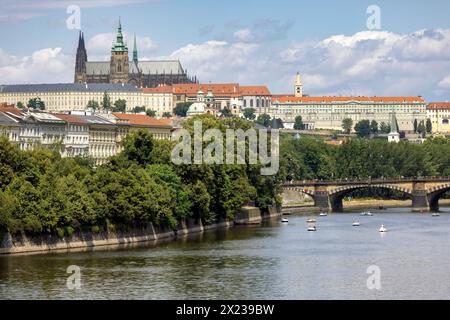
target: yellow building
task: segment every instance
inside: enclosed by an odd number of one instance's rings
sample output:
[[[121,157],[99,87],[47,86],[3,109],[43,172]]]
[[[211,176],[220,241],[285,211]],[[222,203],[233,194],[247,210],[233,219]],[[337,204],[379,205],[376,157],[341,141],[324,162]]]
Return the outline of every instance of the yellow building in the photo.
[[[141,106],[144,106],[146,110],[152,110],[156,112],[156,116],[162,117],[164,113],[173,113],[174,103],[173,86],[159,86],[155,88],[142,88],[142,102]]]
[[[427,118],[431,119],[432,127],[432,133],[450,133],[450,102],[434,102],[427,105]]]
[[[46,110],[52,112],[85,111],[89,101],[96,101],[101,107],[105,91],[109,97],[112,105],[117,100],[122,99],[126,101],[128,110],[132,110],[134,107],[143,105],[141,90],[135,86],[130,84],[28,84],[26,85],[6,85],[0,86],[0,101],[16,105],[20,101],[25,107],[30,99],[37,98],[44,102]]]

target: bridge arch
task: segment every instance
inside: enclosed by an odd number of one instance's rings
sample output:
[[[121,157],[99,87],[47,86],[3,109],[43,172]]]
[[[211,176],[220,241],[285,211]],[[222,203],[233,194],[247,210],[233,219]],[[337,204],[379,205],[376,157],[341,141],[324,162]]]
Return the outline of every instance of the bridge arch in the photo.
[[[343,198],[350,193],[354,191],[366,189],[382,189],[389,190],[398,191],[406,195],[411,198],[413,197],[413,191],[407,188],[402,187],[397,185],[383,184],[362,184],[358,185],[354,185],[342,186],[329,191],[329,198],[331,210],[335,212],[339,212],[343,211]]]
[[[291,187],[283,187],[282,198],[283,206],[292,207],[298,206],[301,202],[303,204],[313,202],[315,203],[315,187],[297,187],[293,186]]]
[[[427,195],[429,204],[430,210],[434,211],[438,211],[439,209],[439,201],[442,196],[449,191],[450,191],[450,183],[440,185],[432,188],[429,190]]]

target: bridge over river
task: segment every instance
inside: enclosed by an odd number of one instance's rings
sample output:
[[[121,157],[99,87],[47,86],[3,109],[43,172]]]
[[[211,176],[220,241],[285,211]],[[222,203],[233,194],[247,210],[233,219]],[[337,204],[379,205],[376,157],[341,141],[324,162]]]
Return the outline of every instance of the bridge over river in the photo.
[[[413,178],[389,178],[350,180],[320,181],[316,180],[292,181],[284,183],[282,187],[285,190],[294,190],[305,194],[313,198],[316,207],[324,211],[328,211],[339,212],[343,210],[342,199],[348,194],[355,190],[372,188],[396,190],[405,194],[412,199],[412,211],[419,212],[435,211],[439,210],[439,200],[446,192],[450,190],[450,177],[415,177]]]

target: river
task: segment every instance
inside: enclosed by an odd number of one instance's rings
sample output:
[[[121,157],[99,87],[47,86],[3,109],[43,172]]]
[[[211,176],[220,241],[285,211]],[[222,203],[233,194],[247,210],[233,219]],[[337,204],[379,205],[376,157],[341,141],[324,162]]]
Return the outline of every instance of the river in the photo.
[[[317,232],[307,232],[306,216],[290,216],[288,225],[277,221],[265,222],[260,226],[240,227],[216,231],[155,245],[145,245],[130,249],[116,249],[28,256],[0,256],[0,299],[450,299],[450,210],[441,213],[441,217],[433,217],[429,214],[413,214],[408,207],[375,211],[373,217],[363,217],[356,213],[333,214],[326,217],[317,217]],[[66,284],[68,276],[67,269],[70,265],[78,266],[80,270],[80,289],[70,289]],[[367,278],[376,276],[380,289],[368,289]],[[382,223],[390,230],[385,235],[378,232]],[[376,266],[376,275],[367,273],[369,266]],[[351,226],[355,218],[362,224],[358,227]]]

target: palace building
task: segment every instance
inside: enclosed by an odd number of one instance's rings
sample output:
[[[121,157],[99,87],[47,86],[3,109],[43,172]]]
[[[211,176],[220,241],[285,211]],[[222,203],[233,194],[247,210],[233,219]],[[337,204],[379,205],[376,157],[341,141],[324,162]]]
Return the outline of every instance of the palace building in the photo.
[[[428,104],[427,109],[427,118],[429,118],[432,124],[432,133],[450,133],[450,102],[433,102]]]
[[[287,128],[292,128],[296,117],[301,116],[305,129],[310,130],[318,129],[337,130],[342,130],[342,121],[347,118],[352,119],[354,124],[362,120],[376,120],[380,126],[382,123],[389,124],[391,114],[395,114],[398,124],[398,130],[406,132],[412,132],[414,127],[414,121],[425,121],[427,117],[426,102],[422,97],[418,96],[378,97],[352,96],[309,96],[303,94],[303,85],[300,74],[297,74],[294,86],[294,95],[276,95],[272,96],[271,106],[265,110],[257,109],[257,114],[267,113],[272,117],[281,118]]]
[[[186,71],[178,60],[162,60],[140,61],[138,55],[136,37],[134,37],[134,44],[132,61],[129,57],[128,47],[124,39],[122,32],[122,28],[120,20],[116,39],[111,49],[111,56],[110,61],[88,61],[87,51],[85,45],[83,32],[80,32],[76,57],[74,83],[109,83],[116,84],[120,83],[127,84],[132,84],[139,87],[155,87],[159,85],[186,84],[198,82],[196,77],[189,77]]]

